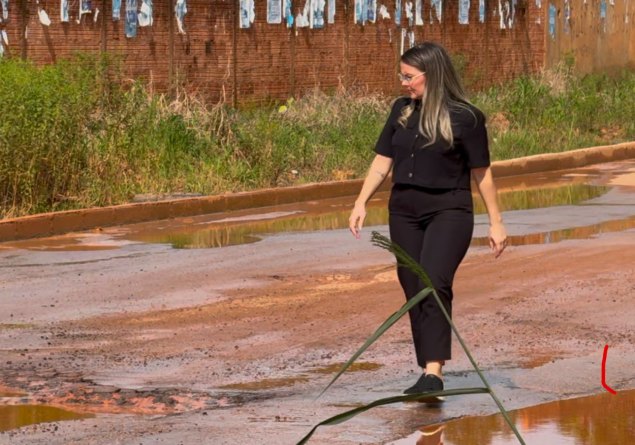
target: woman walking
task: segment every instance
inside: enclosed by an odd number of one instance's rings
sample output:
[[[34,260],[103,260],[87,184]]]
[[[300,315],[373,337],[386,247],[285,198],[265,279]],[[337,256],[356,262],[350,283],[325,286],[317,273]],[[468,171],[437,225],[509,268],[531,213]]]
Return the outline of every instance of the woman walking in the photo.
[[[425,42],[410,49],[401,56],[399,78],[408,95],[396,100],[375,147],[376,153],[349,219],[350,230],[358,239],[366,214],[365,205],[392,169],[393,185],[389,202],[389,226],[391,239],[420,264],[429,276],[447,311],[451,314],[453,294],[452,286],[455,273],[470,244],[474,223],[470,178],[474,180],[486,206],[490,222],[489,233],[490,246],[497,258],[503,251],[508,241],[497,202],[496,191],[491,172],[487,134],[484,114],[468,101],[456,72],[446,51],[437,43]],[[443,389],[442,368],[451,357],[451,328],[434,299],[427,298],[409,312],[417,361],[423,372],[418,381],[403,393],[410,394]],[[407,299],[414,297],[424,286],[414,273],[403,267],[397,267],[398,278]]]

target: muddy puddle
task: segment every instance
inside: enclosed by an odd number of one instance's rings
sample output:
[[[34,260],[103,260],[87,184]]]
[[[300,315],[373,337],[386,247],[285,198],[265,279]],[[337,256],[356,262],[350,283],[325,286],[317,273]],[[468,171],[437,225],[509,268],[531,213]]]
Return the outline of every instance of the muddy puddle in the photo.
[[[94,417],[92,414],[82,414],[56,407],[39,405],[12,405],[10,406],[0,406],[0,432],[35,424],[63,421],[76,420]]]
[[[309,370],[309,374],[302,374],[297,376],[286,378],[277,378],[265,379],[249,382],[231,384],[222,386],[221,389],[228,389],[246,391],[257,391],[274,389],[293,386],[295,384],[308,382],[311,378],[311,374],[336,374],[342,367],[344,363],[336,363],[323,367],[313,368]],[[380,369],[383,365],[371,362],[358,362],[350,365],[346,372],[359,372],[374,371]]]
[[[547,244],[572,239],[587,239],[602,233],[606,233],[623,231],[635,228],[635,217],[631,217],[585,226],[535,233],[524,235],[510,235],[508,238],[510,245]],[[477,237],[472,240],[471,246],[485,246],[489,245],[489,239],[486,237]]]
[[[147,243],[169,244],[175,248],[214,248],[259,241],[264,235],[280,233],[321,231],[347,228],[351,205],[351,198],[340,198],[292,205],[295,211],[275,212],[280,216],[269,218],[270,213],[251,215],[247,218],[229,220],[225,218],[207,223],[194,221],[190,224],[185,225],[178,222],[159,228],[132,232],[125,236],[131,240]],[[603,186],[595,186],[584,184],[574,184],[565,186],[501,192],[500,201],[503,210],[513,210],[528,209],[566,205],[574,205],[605,194],[609,189]],[[388,221],[388,212],[387,207],[388,193],[381,193],[367,206],[366,226],[386,225]],[[485,213],[485,208],[480,199],[475,199],[475,213]]]
[[[613,395],[608,393],[587,397],[558,401],[510,412],[510,416],[515,423],[525,442],[529,445],[618,445],[635,443],[635,389]],[[464,418],[437,425],[426,426],[408,437],[389,443],[393,445],[515,445],[519,442],[500,414],[496,415]]]
[[[353,197],[339,197],[277,206],[157,221],[89,232],[34,240],[28,240],[2,244],[3,248],[20,248],[32,250],[90,250],[113,249],[132,243],[166,244],[179,249],[214,248],[257,242],[267,235],[280,233],[318,231],[347,228]],[[622,178],[631,175],[635,167],[635,161],[626,163],[556,172],[502,178],[498,181],[500,206],[504,211],[584,205],[587,201],[603,196],[615,187],[624,188]],[[515,245],[558,241],[562,239],[586,237],[606,231],[624,230],[635,227],[633,217],[604,224],[553,232],[536,233],[525,237],[512,237]],[[365,226],[385,225],[388,220],[387,203],[389,192],[380,192],[368,204]],[[479,197],[475,198],[475,210],[476,214],[485,213],[485,208]],[[481,240],[476,239],[475,244],[480,244]]]
[[[29,404],[27,394],[7,387],[0,386],[0,432],[6,431],[30,425],[44,423],[82,419],[95,417],[91,414],[79,413],[53,406]]]

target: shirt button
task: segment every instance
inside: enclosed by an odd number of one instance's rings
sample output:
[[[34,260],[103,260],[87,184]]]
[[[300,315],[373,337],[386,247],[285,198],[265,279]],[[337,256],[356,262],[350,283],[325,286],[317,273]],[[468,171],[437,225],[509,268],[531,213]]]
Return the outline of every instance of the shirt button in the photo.
[[[414,158],[414,153],[413,153],[409,156],[412,158]]]
[[[411,173],[409,173],[408,176],[410,178],[412,178],[413,174]]]

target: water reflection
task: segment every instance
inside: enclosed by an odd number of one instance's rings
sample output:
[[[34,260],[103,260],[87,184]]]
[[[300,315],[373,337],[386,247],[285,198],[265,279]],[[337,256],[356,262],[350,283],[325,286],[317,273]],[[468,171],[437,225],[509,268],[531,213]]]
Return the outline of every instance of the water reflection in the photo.
[[[525,235],[512,235],[508,237],[511,245],[544,244],[553,243],[570,239],[587,239],[599,234],[622,231],[635,228],[635,215],[633,217],[609,221],[591,225],[545,232],[534,233]],[[473,239],[471,245],[476,246],[485,246],[489,245],[489,240],[485,237],[478,237]]]
[[[0,432],[35,424],[60,421],[74,420],[95,417],[91,414],[82,414],[55,407],[36,405],[17,405],[15,406],[0,406]]]
[[[212,248],[254,242],[261,239],[259,235],[278,233],[341,229],[348,227],[348,219],[350,212],[350,198],[338,198],[316,202],[305,203],[301,205],[296,204],[295,208],[301,207],[301,212],[279,212],[285,216],[273,219],[269,218],[262,220],[247,220],[235,218],[230,222],[226,218],[208,222],[205,228],[200,227],[201,223],[151,229],[139,229],[127,235],[128,239],[151,243],[163,243],[170,244],[175,248]],[[607,187],[582,184],[570,184],[563,186],[503,192],[499,194],[502,210],[514,210],[539,208],[562,205],[575,205],[587,200],[600,196],[608,191]],[[388,193],[382,193],[368,205],[365,226],[387,225],[388,217],[387,203]],[[485,208],[479,197],[475,202],[475,213],[485,213]],[[251,219],[257,219],[257,215],[253,215]]]
[[[564,186],[508,191],[503,191],[498,194],[498,198],[500,206],[503,211],[520,210],[566,205],[576,205],[580,203],[600,196],[608,192],[609,188],[602,186],[596,186],[585,184],[572,184]],[[475,213],[480,214],[487,211],[479,195],[475,200]]]
[[[149,222],[104,230],[93,233],[88,232],[47,238],[4,243],[3,247],[51,251],[115,249],[127,244],[138,242],[157,244],[168,244],[177,249],[202,248],[214,248],[258,242],[267,234],[342,229],[348,227],[348,219],[352,202],[350,197],[335,198],[281,205],[276,207],[244,210]],[[543,208],[564,205],[576,205],[605,194],[610,188],[603,186],[596,186],[572,180],[564,185],[560,182],[548,183],[543,182],[541,187],[523,183],[524,189],[504,188],[499,194],[500,207],[504,211]],[[567,231],[534,234],[526,237],[511,237],[515,245],[533,243],[553,242],[561,239],[587,237],[602,231],[624,230],[635,226],[631,218]],[[389,192],[379,192],[367,207],[366,226],[385,225],[388,220],[387,203]],[[475,198],[475,213],[485,213],[485,208],[479,197]],[[483,240],[475,239],[474,244],[479,245]]]
[[[205,248],[222,247],[259,241],[264,234],[269,234],[291,232],[301,232],[338,229],[347,227],[350,210],[348,203],[334,201],[321,205],[314,203],[306,203],[302,212],[286,215],[275,219],[257,220],[257,216],[252,217],[256,220],[227,222],[211,221],[204,227],[188,225],[184,226],[167,227],[160,230],[140,231],[127,235],[128,239],[150,243],[165,243],[170,244],[175,248]],[[388,215],[385,204],[374,202],[368,207],[367,224],[372,225],[386,224]]]
[[[509,413],[527,444],[570,445],[605,445],[632,444],[635,439],[635,389],[614,395],[607,393],[595,396],[559,401],[527,408]],[[464,418],[441,425],[426,426],[409,437],[390,443],[394,445],[510,445],[519,443],[500,414],[489,416]]]

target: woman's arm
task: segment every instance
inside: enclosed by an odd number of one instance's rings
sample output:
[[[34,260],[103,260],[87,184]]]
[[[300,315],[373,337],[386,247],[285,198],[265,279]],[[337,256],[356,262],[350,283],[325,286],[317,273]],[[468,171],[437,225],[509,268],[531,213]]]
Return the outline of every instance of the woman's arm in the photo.
[[[479,192],[486,206],[490,222],[489,235],[489,243],[491,248],[494,252],[496,257],[500,256],[507,244],[507,237],[501,214],[498,206],[496,189],[490,167],[476,168],[471,170],[472,175],[478,187]]]
[[[365,205],[382,183],[392,168],[393,160],[392,158],[377,154],[373,160],[363,184],[362,188],[355,202],[354,207],[349,218],[349,227],[351,231],[356,238],[360,238],[360,233],[366,214]]]

